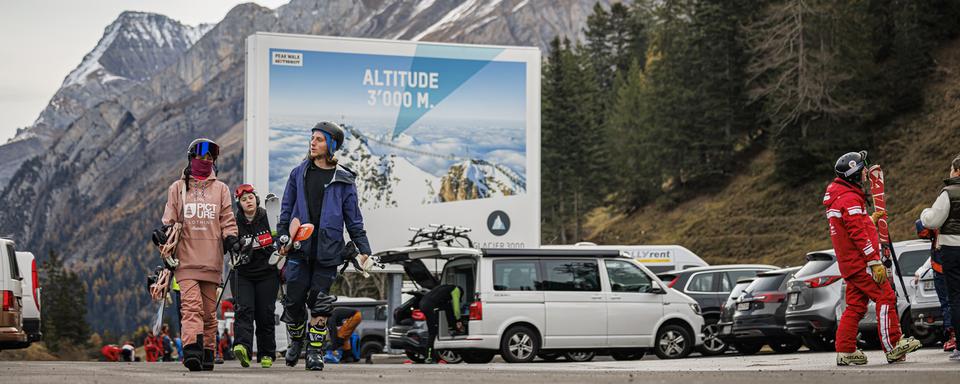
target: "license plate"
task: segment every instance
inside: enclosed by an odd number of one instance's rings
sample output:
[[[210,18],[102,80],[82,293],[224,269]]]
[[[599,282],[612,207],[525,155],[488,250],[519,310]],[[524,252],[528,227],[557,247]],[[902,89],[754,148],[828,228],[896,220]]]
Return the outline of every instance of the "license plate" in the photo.
[[[738,311],[748,311],[750,308],[750,302],[741,302],[743,303],[738,303],[737,308]]]
[[[934,291],[935,289],[935,285],[933,280],[924,280],[923,283],[923,289],[926,291]]]
[[[799,300],[799,293],[793,293],[789,294],[789,305],[797,305]]]

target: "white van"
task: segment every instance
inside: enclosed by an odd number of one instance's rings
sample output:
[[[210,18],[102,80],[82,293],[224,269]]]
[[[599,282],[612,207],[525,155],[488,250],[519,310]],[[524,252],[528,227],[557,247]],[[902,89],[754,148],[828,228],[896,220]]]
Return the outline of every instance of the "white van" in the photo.
[[[7,239],[0,239],[0,349],[17,349],[29,346],[27,333],[23,329],[22,277],[18,265],[14,242]]]
[[[699,307],[693,299],[667,287],[647,268],[618,250],[582,249],[482,249],[421,246],[395,249],[377,253],[381,262],[399,264],[420,263],[429,258],[446,260],[440,275],[440,284],[455,284],[464,290],[463,316],[466,329],[463,335],[451,335],[444,316],[440,316],[440,333],[435,348],[458,351],[467,363],[487,363],[498,353],[508,362],[529,362],[539,355],[572,352],[609,352],[617,360],[636,360],[652,348],[660,358],[682,358],[703,341],[700,332],[703,322]]]
[[[29,252],[21,252],[17,251],[16,255],[22,279],[22,297],[23,309],[22,313],[24,330],[28,335],[28,342],[40,341],[42,337],[41,330],[41,289],[39,283],[37,264],[34,255]]]
[[[540,248],[545,249],[580,249],[615,250],[627,253],[632,258],[641,263],[656,274],[673,270],[683,270],[696,267],[708,266],[709,264],[690,250],[680,245],[600,245],[590,242],[581,242],[573,245],[547,245]]]

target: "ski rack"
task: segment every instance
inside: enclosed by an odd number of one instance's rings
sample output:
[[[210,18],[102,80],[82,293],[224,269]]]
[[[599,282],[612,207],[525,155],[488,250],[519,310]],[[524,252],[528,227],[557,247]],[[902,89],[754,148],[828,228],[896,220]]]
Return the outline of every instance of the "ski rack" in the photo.
[[[474,244],[467,234],[473,230],[470,228],[437,224],[431,224],[427,227],[420,228],[412,227],[408,228],[408,230],[415,233],[409,242],[409,246],[424,244],[430,244],[436,247],[442,244],[449,246],[454,246],[455,240],[460,247],[463,245],[461,241],[466,241],[467,247],[474,248]]]

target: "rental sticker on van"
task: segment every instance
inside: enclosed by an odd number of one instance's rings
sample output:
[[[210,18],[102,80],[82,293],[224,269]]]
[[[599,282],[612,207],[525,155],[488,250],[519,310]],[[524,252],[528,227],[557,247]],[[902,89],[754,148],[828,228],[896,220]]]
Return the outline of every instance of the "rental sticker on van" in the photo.
[[[636,260],[642,263],[668,263],[673,261],[672,255],[670,251],[638,251],[636,252],[631,252],[631,256]]]

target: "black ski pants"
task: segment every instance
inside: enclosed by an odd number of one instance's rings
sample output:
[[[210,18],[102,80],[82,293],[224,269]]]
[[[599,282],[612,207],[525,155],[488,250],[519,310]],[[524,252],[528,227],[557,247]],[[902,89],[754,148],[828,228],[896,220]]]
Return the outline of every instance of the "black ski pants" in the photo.
[[[257,357],[259,362],[265,355],[276,360],[275,313],[277,296],[279,288],[279,276],[275,273],[270,273],[260,276],[250,277],[237,273],[234,280],[234,288],[236,304],[234,329],[235,335],[234,343],[242,345],[247,348],[248,353],[252,353],[252,346],[254,331],[254,322],[256,325]]]

